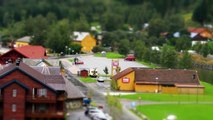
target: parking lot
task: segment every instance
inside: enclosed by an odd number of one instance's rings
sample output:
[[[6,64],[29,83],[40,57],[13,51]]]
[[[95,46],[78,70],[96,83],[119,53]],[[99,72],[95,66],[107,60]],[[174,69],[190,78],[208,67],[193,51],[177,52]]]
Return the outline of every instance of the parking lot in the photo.
[[[104,70],[105,67],[107,67],[109,71],[110,75],[111,73],[111,69],[112,59],[110,59],[103,57],[95,57],[92,55],[89,55],[85,56],[80,56],[77,58],[85,63],[81,65],[77,65],[80,69],[85,68],[89,69],[93,68],[97,68],[98,69],[98,73],[101,74],[105,74],[103,70]],[[120,68],[121,68],[121,71],[127,68],[132,67],[147,67],[143,65],[134,61],[126,61],[123,59],[118,59]]]

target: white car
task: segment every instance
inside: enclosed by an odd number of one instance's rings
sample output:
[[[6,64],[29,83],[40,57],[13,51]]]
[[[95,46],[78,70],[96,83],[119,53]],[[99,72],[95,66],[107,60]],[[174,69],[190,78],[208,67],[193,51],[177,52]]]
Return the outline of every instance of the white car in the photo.
[[[97,114],[100,114],[102,111],[97,108],[98,109],[92,109],[88,111],[88,116],[92,118]]]
[[[108,120],[106,116],[103,112],[104,111],[100,111],[95,113],[91,116],[92,120]]]
[[[97,81],[100,82],[104,82],[105,78],[101,76],[99,76],[98,78],[97,76]]]

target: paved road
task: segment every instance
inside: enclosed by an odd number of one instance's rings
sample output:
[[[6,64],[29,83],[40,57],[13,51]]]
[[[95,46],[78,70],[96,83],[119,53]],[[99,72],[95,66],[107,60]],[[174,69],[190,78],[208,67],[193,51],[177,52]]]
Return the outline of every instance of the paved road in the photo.
[[[110,112],[106,103],[106,99],[105,97],[100,90],[101,89],[96,89],[98,88],[94,87],[94,84],[87,84],[88,88],[92,90],[93,90],[93,94],[92,99],[93,100],[98,104],[100,104],[104,106],[104,111],[108,113]],[[126,108],[125,103],[123,104],[122,102],[123,108],[123,113],[121,113],[117,115],[115,120],[141,120],[141,119],[131,112]]]
[[[84,115],[84,111],[86,110],[83,109],[77,109],[79,110],[74,110],[69,112],[68,120],[90,120],[90,118]]]

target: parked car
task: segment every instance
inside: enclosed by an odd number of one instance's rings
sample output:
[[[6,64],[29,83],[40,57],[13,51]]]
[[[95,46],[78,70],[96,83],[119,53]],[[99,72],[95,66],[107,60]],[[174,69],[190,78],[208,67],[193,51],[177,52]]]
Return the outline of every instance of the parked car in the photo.
[[[92,109],[88,110],[88,116],[93,119],[95,116],[103,113],[100,109],[96,108],[94,109]]]
[[[129,55],[123,60],[131,61],[135,61],[136,59],[134,55]]]
[[[99,76],[98,78],[97,76],[97,81],[100,82],[104,82],[105,78],[101,76]]]
[[[89,106],[88,106],[85,111],[85,115],[88,115],[89,117],[89,112],[91,115],[91,111],[98,110],[98,108],[97,107]]]
[[[85,63],[83,61],[79,61],[75,63],[76,65],[83,64]]]
[[[105,114],[101,111],[100,112],[93,114],[92,119],[93,120],[108,120]]]

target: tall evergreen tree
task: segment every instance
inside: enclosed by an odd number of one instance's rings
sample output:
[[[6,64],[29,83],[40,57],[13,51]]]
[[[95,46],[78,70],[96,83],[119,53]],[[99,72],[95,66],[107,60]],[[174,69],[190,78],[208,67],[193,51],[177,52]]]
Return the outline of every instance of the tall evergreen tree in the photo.
[[[186,52],[183,52],[183,55],[180,59],[178,67],[182,69],[191,69],[192,68],[192,64],[193,62],[191,56],[188,52],[184,51]]]
[[[163,45],[163,48],[162,49],[160,58],[161,64],[163,67],[171,68],[175,68],[177,65],[177,54],[176,50],[172,47],[167,45]]]

